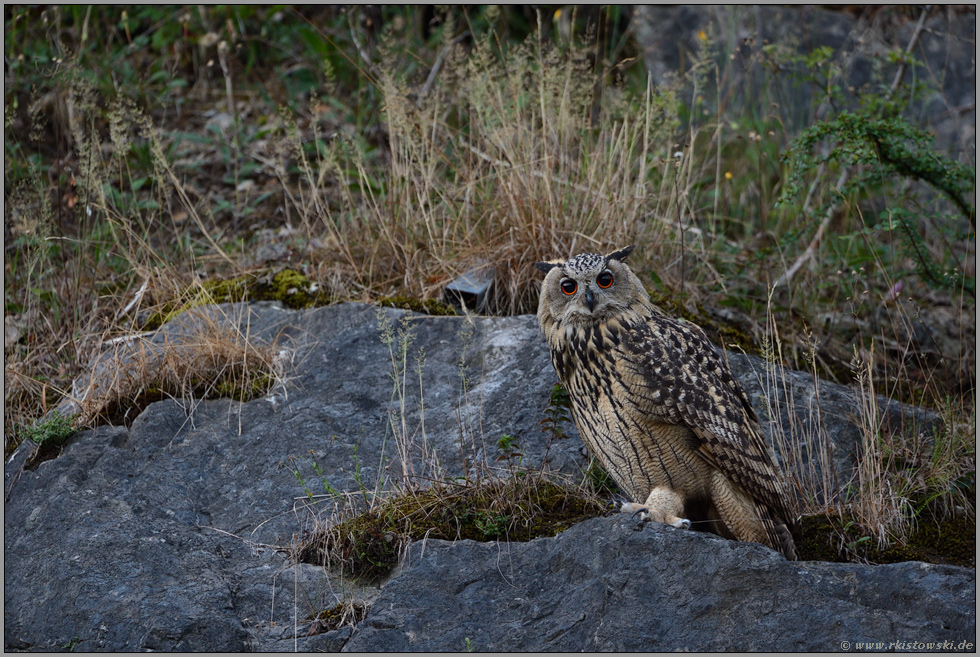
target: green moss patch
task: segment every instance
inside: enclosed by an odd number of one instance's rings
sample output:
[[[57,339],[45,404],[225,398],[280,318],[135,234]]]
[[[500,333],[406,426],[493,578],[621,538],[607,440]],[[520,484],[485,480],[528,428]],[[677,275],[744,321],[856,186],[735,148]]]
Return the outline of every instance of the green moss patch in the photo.
[[[334,298],[320,290],[319,286],[305,275],[293,269],[285,269],[269,277],[265,275],[253,291],[252,300],[276,300],[281,302],[284,306],[295,309],[299,309],[327,305],[336,302]]]
[[[800,523],[800,536],[796,542],[799,560],[814,560],[836,562],[858,562],[878,564],[918,561],[975,568],[975,522],[968,517],[962,516],[941,520],[930,518],[920,518],[917,528],[904,544],[896,544],[883,549],[879,548],[871,537],[862,534],[859,526],[849,518],[835,515],[815,515],[804,517]]]
[[[307,616],[306,620],[313,622],[306,636],[311,636],[336,630],[346,626],[353,626],[360,622],[367,614],[368,606],[361,601],[346,601],[333,606],[318,613]]]
[[[399,308],[436,316],[449,316],[458,315],[457,311],[451,306],[438,301],[434,299],[429,299],[421,300],[413,297],[402,295],[398,295],[379,298],[376,304],[383,307],[388,307]]]
[[[38,448],[27,468],[33,470],[41,463],[56,457],[74,434],[78,431],[77,416],[63,416],[56,411],[49,416],[39,420],[32,425],[20,429],[18,433],[22,441],[31,441],[37,444]]]
[[[307,276],[296,270],[287,268],[275,273],[270,270],[247,273],[232,278],[207,280],[190,289],[184,297],[164,305],[160,310],[149,315],[142,325],[142,330],[154,330],[189,309],[203,305],[252,301],[275,300],[292,309],[300,309],[336,303],[337,299],[320,290],[318,285]]]
[[[250,301],[280,301],[286,308],[301,309],[335,304],[341,300],[321,290],[318,284],[300,271],[287,268],[275,273],[269,270],[248,273],[225,279],[207,280],[192,288],[181,298],[165,304],[158,310],[148,315],[141,325],[141,330],[148,331],[155,330],[178,315],[192,308],[204,305]],[[378,306],[404,309],[435,316],[453,316],[458,314],[455,308],[435,299],[420,299],[405,295],[380,297],[376,302]]]
[[[511,480],[490,480],[479,485],[440,484],[421,491],[410,492],[390,498],[374,508],[316,533],[306,540],[300,550],[299,561],[338,567],[343,574],[365,582],[377,582],[389,576],[410,541],[428,538],[486,541],[496,540],[525,541],[554,535],[585,519],[602,515],[606,510],[606,504],[588,490],[564,486],[526,473]]]

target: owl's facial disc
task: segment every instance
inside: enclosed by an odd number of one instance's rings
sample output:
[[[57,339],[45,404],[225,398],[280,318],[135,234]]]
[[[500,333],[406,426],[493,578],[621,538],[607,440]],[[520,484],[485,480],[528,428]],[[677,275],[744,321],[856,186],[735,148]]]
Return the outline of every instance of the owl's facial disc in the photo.
[[[540,312],[548,311],[554,319],[570,330],[604,320],[628,309],[633,297],[629,271],[621,262],[634,250],[631,246],[606,255],[583,253],[564,261],[540,262],[535,264],[536,268],[548,274],[547,279],[548,291],[542,290]]]
[[[592,271],[577,271],[575,277],[565,276],[559,282],[559,288],[564,296],[570,297],[564,313],[564,319],[574,321],[592,321],[608,307],[616,303],[609,293],[614,286],[615,278],[612,272],[603,266]]]

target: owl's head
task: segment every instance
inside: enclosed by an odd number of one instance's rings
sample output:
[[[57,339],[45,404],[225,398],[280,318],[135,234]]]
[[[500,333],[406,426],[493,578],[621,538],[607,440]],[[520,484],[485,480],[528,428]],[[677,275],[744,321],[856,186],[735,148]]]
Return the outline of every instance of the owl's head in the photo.
[[[538,316],[542,325],[555,323],[569,328],[574,325],[590,323],[616,315],[634,307],[637,299],[648,299],[641,282],[623,261],[634,250],[633,245],[606,255],[587,253],[579,254],[566,261],[538,262],[535,266],[547,274],[543,283],[539,301]]]

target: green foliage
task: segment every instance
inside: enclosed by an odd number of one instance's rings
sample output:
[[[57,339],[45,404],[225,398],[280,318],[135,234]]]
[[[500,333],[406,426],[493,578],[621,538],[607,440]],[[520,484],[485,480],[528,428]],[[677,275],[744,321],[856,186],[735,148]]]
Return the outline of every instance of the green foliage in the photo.
[[[33,467],[42,462],[56,457],[67,443],[79,430],[77,415],[63,416],[56,410],[47,416],[26,427],[18,427],[17,432],[19,441],[15,444],[25,441],[33,442],[37,447],[28,465]],[[13,443],[9,451],[13,452]]]
[[[65,652],[74,652],[77,647],[82,641],[76,636],[71,639],[62,646],[61,650]]]
[[[962,290],[975,297],[975,275],[971,275],[959,268],[958,263],[938,260],[925,242],[920,230],[921,215],[903,207],[895,207],[882,212],[880,227],[882,232],[897,234],[901,245],[901,254],[913,263],[914,273],[935,288],[945,289],[955,292]],[[966,241],[970,239],[970,231],[955,229],[956,224],[955,217],[940,217],[939,225],[947,228],[948,239]]]
[[[613,498],[622,493],[618,485],[614,479],[596,459],[592,457],[584,474],[583,483],[597,495],[607,499]]]
[[[791,168],[784,195],[790,199],[800,193],[805,173],[821,163],[834,162],[846,165],[866,167],[866,171],[839,191],[845,197],[854,190],[863,189],[880,184],[884,176],[905,177],[923,181],[946,194],[965,217],[975,225],[975,208],[967,202],[974,194],[976,174],[975,169],[937,154],[932,147],[932,136],[897,116],[879,117],[867,112],[853,113],[845,110],[828,120],[820,122],[803,130],[783,157]],[[813,156],[818,144],[825,140],[832,141],[832,146],[825,156]]]
[[[472,514],[471,518],[474,525],[482,534],[488,540],[496,539],[505,535],[510,522],[511,518],[503,514],[495,512],[479,511]]]
[[[568,435],[564,432],[563,425],[572,423],[570,395],[561,383],[556,383],[550,392],[548,406],[545,412],[545,417],[540,423],[543,432],[549,435],[549,447],[553,440],[567,439]]]
[[[364,581],[377,582],[389,575],[409,541],[436,538],[447,540],[499,540],[527,541],[540,536],[552,536],[579,521],[605,513],[605,504],[587,490],[555,482],[536,472],[509,480],[489,479],[479,484],[452,484],[436,481],[431,488],[389,496],[374,507],[306,537],[300,548],[299,559],[307,563],[324,564],[339,568],[342,573]]]
[[[58,448],[64,445],[70,437],[78,431],[76,423],[76,416],[63,416],[57,411],[53,411],[50,416],[20,430],[23,439],[29,440],[46,449]]]
[[[936,152],[930,134],[906,121],[901,114],[902,104],[883,97],[871,96],[858,111],[843,110],[802,130],[781,158],[789,170],[778,206],[784,207],[800,197],[813,171],[819,167],[837,168],[846,172],[841,178],[845,183],[827,200],[823,213],[842,199],[872,199],[883,194],[899,196],[899,184],[908,181],[922,182],[943,194],[970,224],[965,227],[953,217],[918,208],[914,211],[892,200],[881,214],[883,220],[879,226],[863,226],[867,244],[873,245],[873,260],[885,267],[893,267],[904,257],[914,263],[913,272],[932,287],[966,292],[975,297],[975,277],[967,275],[948,249],[939,260],[925,241],[922,224],[930,214],[936,219],[932,223],[942,234],[946,244],[972,238],[975,227],[975,207],[969,202],[975,195],[975,167],[952,160]],[[875,230],[892,233],[902,247],[890,254],[873,234]],[[889,273],[893,280],[901,277],[901,270],[895,267]],[[855,267],[853,259],[847,266]]]
[[[547,464],[551,446],[555,440],[563,440],[569,438],[564,429],[564,425],[572,424],[571,411],[571,400],[567,391],[561,383],[556,383],[550,392],[548,405],[545,411],[545,417],[539,423],[542,432],[547,433],[548,441],[543,458],[543,464]]]
[[[497,457],[496,461],[506,461],[512,468],[519,467],[524,455],[520,450],[519,442],[517,438],[508,434],[502,434],[497,443],[497,447],[500,453]]]
[[[318,496],[326,495],[328,497],[341,496],[341,492],[332,485],[316,459],[313,450],[309,450],[310,455],[308,459],[302,460],[292,456],[288,457],[289,465],[280,462],[280,467],[287,467],[293,474],[299,483],[308,499],[315,504]],[[310,488],[306,477],[303,475],[301,465],[312,467],[322,489],[322,493],[314,493]]]

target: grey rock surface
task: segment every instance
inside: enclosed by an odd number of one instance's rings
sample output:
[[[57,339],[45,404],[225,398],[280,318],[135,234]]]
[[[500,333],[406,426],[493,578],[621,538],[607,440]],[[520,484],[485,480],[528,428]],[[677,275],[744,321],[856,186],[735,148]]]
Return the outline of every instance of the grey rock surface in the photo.
[[[786,561],[769,548],[654,524],[638,524],[626,516],[586,520],[555,537],[520,544],[430,541],[413,545],[402,572],[383,588],[366,618],[355,629],[344,651],[404,651],[459,652],[471,647],[477,651],[650,652],[683,651],[845,651],[865,643],[901,641],[928,641],[951,648],[975,645],[975,577],[971,570],[912,562],[885,566]]]
[[[392,351],[381,341],[378,309],[358,303],[290,312],[273,303],[214,306],[180,315],[151,340],[192,339],[196,311],[248,329],[251,341],[274,343],[288,361],[287,384],[268,397],[247,402],[175,400],[150,404],[128,428],[105,426],[76,434],[57,458],[20,472],[15,461],[7,464],[4,527],[4,643],[10,649],[50,650],[73,645],[76,650],[330,650],[370,636],[344,630],[308,637],[308,617],[351,595],[370,600],[379,590],[355,588],[313,565],[292,566],[283,552],[331,507],[321,475],[335,491],[352,492],[409,475],[430,476],[437,461],[443,477],[460,475],[495,466],[496,442],[504,432],[519,439],[526,467],[539,467],[547,454],[550,469],[578,478],[589,463],[578,436],[549,444],[539,425],[556,377],[534,317],[488,318],[428,317],[388,308],[380,316],[411,335],[402,394],[394,394]],[[824,412],[813,416],[814,388],[808,375],[787,372],[782,394],[788,400],[773,417],[812,417],[811,430],[838,443],[837,455],[853,454],[855,405],[849,389],[821,382],[818,387]],[[764,548],[646,530],[628,540],[662,540],[656,555],[710,548],[721,554],[744,550],[750,562],[774,563]],[[760,360],[731,355],[732,365],[756,402],[770,389]],[[562,570],[589,591],[627,581],[596,557],[591,569]],[[559,567],[565,538],[533,547],[545,559],[518,577],[530,580]],[[469,554],[511,559],[500,547],[441,544],[433,554]],[[475,578],[458,584],[461,600],[482,587],[483,561],[466,566]],[[602,536],[620,525],[591,523],[572,536]],[[695,572],[676,571],[698,588],[715,586]],[[381,592],[394,592],[417,565],[417,560]],[[817,572],[852,572],[851,566],[813,565]],[[381,629],[385,605],[371,612],[371,628]],[[494,645],[516,647],[517,628]],[[393,435],[404,426],[406,462]],[[576,602],[540,599],[539,605],[562,603],[571,615]],[[668,630],[648,607],[635,607],[635,619],[646,613]],[[670,559],[650,560],[659,570],[670,570]],[[417,354],[424,354],[420,377],[414,370]],[[425,619],[436,611],[414,610],[414,618]],[[603,549],[612,551],[615,540],[604,537]],[[461,649],[454,634],[446,649]],[[396,629],[416,621],[398,617]],[[899,416],[909,410],[894,406],[890,411]],[[763,422],[767,430],[783,419]],[[490,634],[469,637],[489,641]]]

